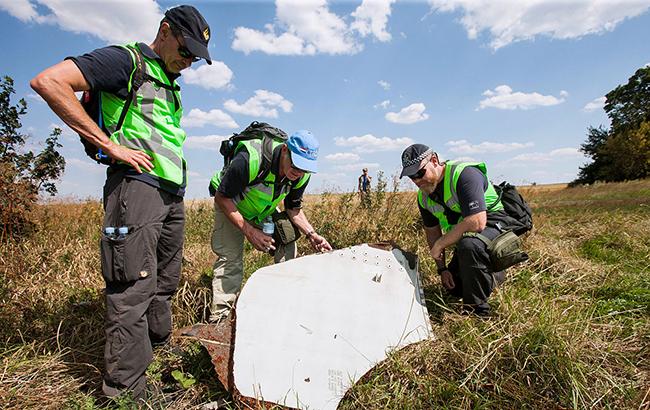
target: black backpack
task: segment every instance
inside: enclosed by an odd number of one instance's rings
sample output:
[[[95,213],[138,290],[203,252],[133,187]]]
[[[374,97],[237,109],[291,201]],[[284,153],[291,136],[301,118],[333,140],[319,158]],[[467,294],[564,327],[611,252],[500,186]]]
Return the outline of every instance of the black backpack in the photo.
[[[254,185],[264,180],[271,170],[271,165],[273,154],[273,141],[286,142],[288,138],[287,134],[282,130],[272,126],[268,123],[253,121],[249,126],[239,133],[235,134],[228,139],[221,142],[220,151],[224,159],[224,168],[228,166],[234,155],[239,142],[253,140],[257,139],[262,141],[262,154],[261,163],[258,174],[249,185]]]
[[[518,226],[513,229],[513,232],[519,236],[533,229],[533,225],[532,210],[528,204],[517,190],[516,187],[504,181],[498,185],[493,185],[503,205],[504,210],[507,214],[518,222]]]
[[[144,68],[143,58],[140,50],[136,47],[127,46],[127,50],[134,56],[135,61],[135,65],[131,81],[131,88],[124,105],[115,130],[121,129],[130,106],[137,103],[136,98],[137,92],[144,82],[148,80],[152,80],[152,77],[148,76]],[[110,135],[104,124],[102,112],[101,96],[101,92],[84,91],[80,101],[82,106],[86,112],[97,124],[108,137]],[[86,155],[100,164],[109,165],[114,161],[100,149],[88,141],[80,134],[80,140],[83,145]]]

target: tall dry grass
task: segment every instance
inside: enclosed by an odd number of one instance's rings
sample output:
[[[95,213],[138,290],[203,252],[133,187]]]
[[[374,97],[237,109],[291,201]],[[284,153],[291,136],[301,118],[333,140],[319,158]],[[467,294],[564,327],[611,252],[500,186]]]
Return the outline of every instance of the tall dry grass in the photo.
[[[488,320],[458,315],[457,303],[442,292],[432,259],[428,255],[413,192],[387,192],[386,184],[363,205],[354,194],[325,194],[308,199],[305,210],[316,229],[338,248],[360,243],[392,240],[420,256],[420,268],[436,340],[416,345],[393,354],[350,390],[340,407],[345,409],[516,408],[648,408],[650,380],[650,180],[567,189],[541,186],[522,189],[534,208],[536,229],[525,241],[532,261],[509,271],[506,283],[490,298],[495,314]],[[103,284],[99,268],[98,243],[102,212],[99,202],[41,205],[36,233],[27,240],[3,244],[0,254],[0,408],[12,409],[33,408],[134,408],[128,399],[108,401],[100,396],[103,343]],[[159,394],[149,403],[150,408],[200,408],[205,402],[230,399],[218,383],[206,353],[195,343],[175,337],[173,347],[157,351],[147,374]],[[205,320],[210,298],[211,267],[214,257],[209,247],[213,208],[210,201],[193,201],[187,208],[186,244],[183,277],[173,306],[176,328]],[[272,260],[246,246],[245,262],[247,276]],[[196,383],[183,390],[171,371],[178,370]],[[298,247],[301,253],[311,252],[303,239]]]

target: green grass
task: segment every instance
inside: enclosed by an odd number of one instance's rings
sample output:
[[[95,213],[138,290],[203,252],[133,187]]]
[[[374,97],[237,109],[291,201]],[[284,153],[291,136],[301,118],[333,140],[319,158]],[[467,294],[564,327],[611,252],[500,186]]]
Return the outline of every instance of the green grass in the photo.
[[[650,180],[567,189],[536,187],[523,191],[534,209],[536,230],[525,240],[531,262],[509,270],[506,283],[491,296],[494,316],[487,320],[459,315],[458,301],[445,296],[428,252],[413,193],[379,192],[372,196],[369,204],[360,204],[355,194],[328,194],[309,197],[304,210],[312,223],[336,248],[389,239],[418,254],[427,307],[436,338],[390,354],[347,393],[340,409],[543,409],[567,408],[647,409],[650,378]],[[0,408],[7,409],[124,409],[135,408],[135,403],[127,397],[110,401],[101,396],[104,300],[98,248],[101,205],[93,201],[75,204],[52,204],[39,207],[38,231],[30,238],[1,245],[0,264]],[[208,355],[196,342],[174,337],[171,346],[156,351],[147,375],[157,393],[149,408],[198,409],[207,402],[225,399],[227,408],[239,408],[217,380]],[[175,329],[206,319],[210,300],[210,286],[214,256],[210,250],[213,210],[211,201],[196,201],[187,205],[186,240],[182,279],[173,306]],[[272,258],[245,246],[245,277],[272,262]],[[301,255],[312,252],[303,238],[298,244]]]

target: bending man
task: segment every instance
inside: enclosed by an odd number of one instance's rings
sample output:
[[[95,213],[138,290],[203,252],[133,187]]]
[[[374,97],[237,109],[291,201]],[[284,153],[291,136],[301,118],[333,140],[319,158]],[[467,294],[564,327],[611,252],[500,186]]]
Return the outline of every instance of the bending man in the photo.
[[[211,244],[217,256],[212,284],[213,292],[210,321],[217,322],[227,316],[241,287],[243,276],[243,262],[244,236],[258,250],[264,252],[274,251],[275,263],[296,257],[296,246],[295,241],[285,245],[275,242],[272,237],[262,232],[260,228],[265,218],[277,212],[277,205],[282,201],[291,222],[303,233],[316,251],[328,251],[332,249],[328,241],[315,231],[301,208],[303,195],[311,174],[316,172],[319,143],[309,131],[297,131],[289,137],[285,144],[274,140],[271,168],[262,182],[251,184],[259,173],[262,155],[262,140],[252,140],[239,142],[232,160],[225,168],[215,174],[211,181],[210,189],[215,199],[215,220]]]

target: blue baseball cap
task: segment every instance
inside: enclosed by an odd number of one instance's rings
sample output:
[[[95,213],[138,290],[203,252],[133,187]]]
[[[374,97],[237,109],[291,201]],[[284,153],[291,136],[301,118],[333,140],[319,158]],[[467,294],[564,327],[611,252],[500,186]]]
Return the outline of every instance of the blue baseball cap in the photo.
[[[310,131],[304,130],[300,130],[293,133],[288,139],[286,144],[292,154],[291,159],[294,166],[309,173],[317,173],[317,161],[319,146],[319,142]]]

